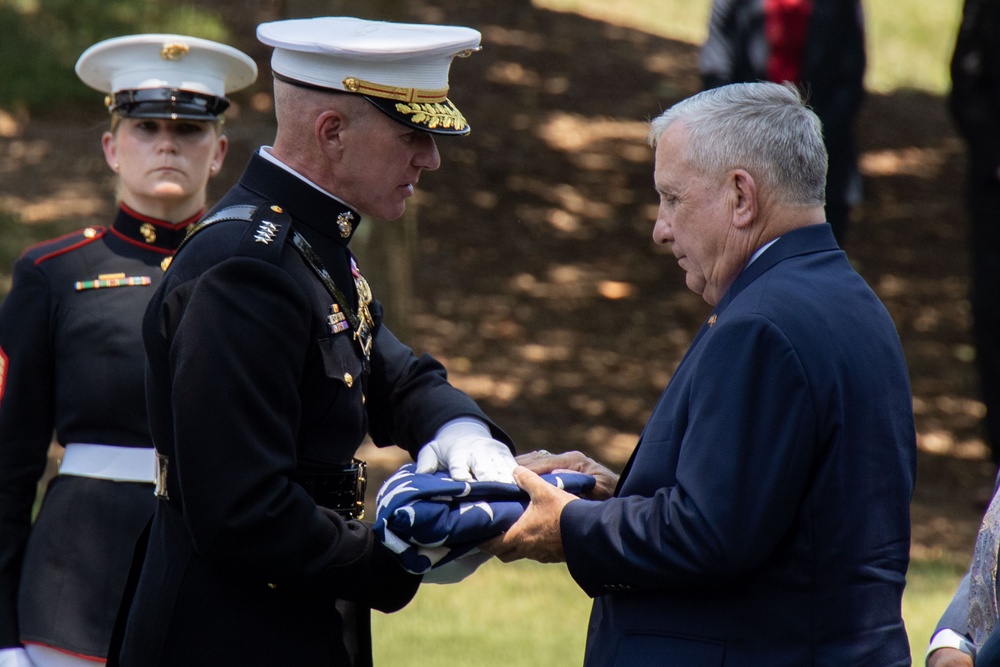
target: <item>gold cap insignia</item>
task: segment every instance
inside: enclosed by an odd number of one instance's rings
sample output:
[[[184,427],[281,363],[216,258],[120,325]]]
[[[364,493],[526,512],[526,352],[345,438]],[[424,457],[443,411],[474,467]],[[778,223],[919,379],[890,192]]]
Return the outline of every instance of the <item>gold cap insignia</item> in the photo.
[[[180,60],[190,52],[190,48],[188,45],[181,43],[171,43],[169,44],[164,44],[160,54],[162,59],[170,61]]]
[[[395,108],[400,113],[410,116],[410,121],[417,124],[425,125],[431,130],[439,127],[460,130],[464,129],[468,124],[465,118],[449,100],[444,103],[422,104],[418,103],[406,104],[398,103]]]

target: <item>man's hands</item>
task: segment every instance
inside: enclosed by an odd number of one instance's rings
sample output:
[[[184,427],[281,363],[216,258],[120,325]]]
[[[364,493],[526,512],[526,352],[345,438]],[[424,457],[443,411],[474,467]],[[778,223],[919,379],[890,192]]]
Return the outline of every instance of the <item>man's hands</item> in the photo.
[[[519,465],[514,471],[514,481],[531,496],[529,505],[524,513],[505,534],[480,545],[481,550],[496,555],[501,561],[508,562],[526,558],[545,563],[565,561],[560,529],[560,519],[563,507],[579,498],[546,482],[538,475],[563,470],[568,470],[593,475],[597,481],[595,488],[583,497],[592,500],[606,500],[613,495],[619,476],[607,468],[577,451],[554,454],[542,450],[518,456],[516,460]]]
[[[480,550],[496,555],[503,563],[526,558],[545,563],[561,562],[565,560],[559,525],[560,515],[565,505],[579,498],[550,484],[526,467],[518,466],[513,473],[514,479],[518,486],[527,492],[531,498],[528,508],[506,533],[481,545]]]
[[[539,475],[560,470],[567,470],[593,475],[596,480],[595,488],[584,497],[591,500],[605,500],[613,495],[619,476],[604,466],[576,451],[554,454],[542,450],[518,456],[516,460],[504,444],[493,439],[484,423],[473,419],[458,419],[448,423],[438,431],[437,436],[418,451],[416,472],[424,474],[447,469],[452,479],[460,481],[490,481],[513,482],[530,495],[530,502],[525,512],[505,534],[480,545],[480,550],[495,555],[504,563],[526,558],[545,563],[565,561],[559,523],[563,507],[578,498],[543,480]]]
[[[564,452],[560,454],[552,454],[544,450],[524,454],[515,458],[517,463],[540,475],[558,470],[569,470],[594,476],[596,480],[596,487],[582,497],[593,500],[604,500],[612,497],[620,477],[609,469],[578,451]]]
[[[416,472],[422,474],[433,473],[439,470],[448,470],[451,478],[457,481],[493,481],[513,483],[512,471],[517,464],[511,451],[504,443],[493,439],[487,426],[477,419],[459,418],[445,424],[437,433],[434,439],[422,447],[418,452]]]

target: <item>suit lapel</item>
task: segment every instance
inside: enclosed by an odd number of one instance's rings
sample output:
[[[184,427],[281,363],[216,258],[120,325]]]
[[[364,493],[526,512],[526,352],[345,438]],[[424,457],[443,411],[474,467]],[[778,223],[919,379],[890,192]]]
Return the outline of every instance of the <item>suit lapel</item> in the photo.
[[[741,272],[699,330],[674,373],[675,377],[701,341],[707,331],[712,328],[733,300],[750,284],[780,262],[791,257],[817,252],[840,250],[829,224],[816,224],[797,229],[782,236],[768,248],[752,263]],[[645,427],[619,479],[614,495],[617,496],[631,469],[646,432]],[[669,387],[669,381],[651,415],[661,409]]]

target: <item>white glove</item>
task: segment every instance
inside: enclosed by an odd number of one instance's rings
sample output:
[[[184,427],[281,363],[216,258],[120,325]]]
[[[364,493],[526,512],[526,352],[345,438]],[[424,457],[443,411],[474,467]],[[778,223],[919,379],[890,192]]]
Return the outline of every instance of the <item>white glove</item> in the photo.
[[[421,474],[433,473],[439,470],[448,470],[451,478],[457,481],[495,481],[514,484],[512,473],[517,464],[508,446],[492,438],[488,427],[476,418],[458,418],[447,423],[439,429],[434,439],[423,446],[418,452],[416,473]]]
[[[10,648],[0,649],[0,667],[35,667],[23,647],[14,647]]]

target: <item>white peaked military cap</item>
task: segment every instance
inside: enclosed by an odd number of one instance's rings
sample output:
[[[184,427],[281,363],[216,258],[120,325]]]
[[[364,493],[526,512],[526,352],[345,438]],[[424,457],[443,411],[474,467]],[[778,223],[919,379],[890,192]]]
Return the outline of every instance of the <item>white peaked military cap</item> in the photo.
[[[396,121],[423,131],[439,134],[468,134],[469,126],[463,115],[448,98],[450,65],[455,57],[465,57],[480,49],[481,33],[466,27],[372,21],[349,17],[319,17],[271,22],[258,25],[257,34],[259,41],[274,48],[271,63],[273,75],[276,79],[304,87],[359,94]]]
[[[249,56],[235,48],[209,40],[174,34],[139,34],[108,39],[89,47],[78,59],[75,70],[80,79],[89,86],[105,93],[108,110],[130,118],[155,118],[209,121],[216,119],[231,104],[225,94],[250,86],[256,80],[257,66]]]

